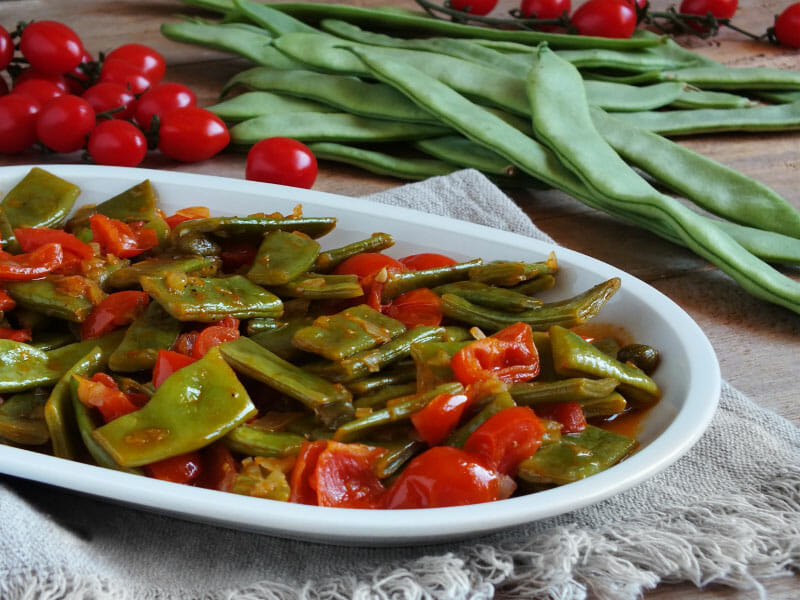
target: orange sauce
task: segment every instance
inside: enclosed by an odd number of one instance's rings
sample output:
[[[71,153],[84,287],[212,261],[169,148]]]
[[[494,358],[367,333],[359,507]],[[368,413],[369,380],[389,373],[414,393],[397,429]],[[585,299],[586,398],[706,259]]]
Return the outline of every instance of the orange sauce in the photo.
[[[638,438],[644,420],[649,412],[651,407],[647,407],[649,408],[632,410],[615,416],[608,419],[601,419],[593,420],[593,424],[605,430],[625,435],[634,438]]]

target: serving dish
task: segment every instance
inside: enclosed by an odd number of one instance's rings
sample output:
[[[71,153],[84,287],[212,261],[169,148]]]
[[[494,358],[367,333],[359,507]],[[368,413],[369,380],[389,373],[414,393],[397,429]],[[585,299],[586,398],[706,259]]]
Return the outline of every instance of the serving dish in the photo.
[[[151,180],[160,198],[160,207],[168,214],[187,206],[208,206],[213,215],[244,215],[261,212],[289,212],[300,203],[306,216],[334,216],[339,220],[335,231],[320,240],[324,248],[332,248],[379,231],[390,233],[397,242],[387,253],[398,257],[419,252],[443,252],[457,259],[506,259],[536,261],[555,251],[561,268],[556,286],[547,297],[565,298],[611,277],[620,277],[622,286],[596,319],[620,326],[635,339],[660,349],[663,359],[654,377],[664,394],[660,402],[642,420],[637,436],[641,445],[634,455],[608,470],[578,482],[550,490],[488,504],[420,510],[377,511],[325,508],[284,503],[174,484],[69,461],[18,448],[0,446],[0,472],[187,519],[292,538],[342,544],[399,545],[469,537],[560,514],[609,498],[657,474],[680,458],[700,437],[714,415],[720,392],[720,371],[714,351],[698,325],[671,300],[635,277],[585,255],[529,238],[479,225],[344,196],[219,177],[165,171],[81,165],[44,165],[40,166],[82,188],[77,204],[98,203],[145,179]],[[0,167],[0,193],[5,193],[28,172],[31,166]]]

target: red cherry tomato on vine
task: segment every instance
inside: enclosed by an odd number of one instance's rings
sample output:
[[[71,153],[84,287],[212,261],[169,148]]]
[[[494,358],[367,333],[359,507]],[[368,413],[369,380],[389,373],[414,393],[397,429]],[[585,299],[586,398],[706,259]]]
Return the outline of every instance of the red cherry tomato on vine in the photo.
[[[137,123],[146,130],[150,128],[152,117],[157,114],[160,118],[172,110],[185,107],[196,106],[196,96],[190,88],[178,83],[163,83],[153,87],[140,97],[137,103],[134,117]]]
[[[248,153],[246,167],[246,179],[308,189],[312,187],[317,175],[318,169],[316,158],[306,145],[296,140],[284,137],[272,137],[257,142]]]
[[[682,0],[679,9],[680,13],[699,15],[705,15],[710,12],[715,17],[719,19],[733,17],[738,7],[738,0]]]
[[[89,52],[84,49],[80,62],[73,70],[66,74],[66,80],[69,93],[77,95],[81,95],[85,89],[89,86],[90,76],[83,68],[86,64],[94,61],[93,57]]]
[[[560,17],[565,12],[569,14],[571,7],[571,0],[522,0],[520,7],[520,12],[524,17],[529,18],[534,15],[539,19],[551,19]]]
[[[121,46],[111,51],[106,58],[108,60],[122,60],[132,64],[154,85],[158,84],[163,78],[166,66],[165,61],[162,55],[151,47],[142,44],[130,43]]]
[[[9,91],[8,85],[5,80],[1,75],[0,78],[0,96],[7,94]]]
[[[451,8],[458,10],[465,11],[471,14],[480,15],[486,15],[494,9],[498,0],[451,0]]]
[[[5,69],[13,58],[14,50],[14,45],[10,35],[4,27],[0,26],[0,70]]]
[[[774,27],[775,35],[779,43],[785,46],[796,48],[800,48],[800,3],[794,3],[785,9],[776,19]]]
[[[144,134],[135,126],[129,122],[117,120],[107,120],[98,124],[90,135],[87,147],[89,154],[97,164],[104,165],[134,167],[139,165],[145,157],[147,150],[147,144]]]
[[[634,7],[625,0],[589,0],[575,11],[570,19],[580,35],[614,38],[630,38],[636,27],[636,12]]]
[[[33,68],[47,74],[61,74],[71,71],[80,63],[83,52],[83,45],[77,34],[70,27],[58,22],[45,20],[32,22],[25,27],[20,38],[20,49],[23,55],[29,62]]]
[[[159,148],[162,153],[171,158],[185,162],[192,162],[204,160],[215,155],[228,145],[230,138],[227,128],[220,118],[209,111],[198,107],[183,107],[171,111],[162,117],[159,132]]]
[[[66,77],[61,74],[47,74],[32,68],[27,68],[14,78],[14,86],[18,86],[25,81],[34,80],[46,80],[52,82],[60,88],[66,93],[69,93],[70,88]]]
[[[89,103],[79,97],[72,95],[64,95],[51,100],[41,109],[36,126],[38,139],[47,147],[57,152],[67,153],[84,148],[89,134],[95,126],[95,113]]]
[[[30,79],[17,84],[13,89],[11,93],[18,94],[24,94],[29,96],[36,100],[39,105],[43,106],[56,97],[65,95],[65,92],[56,84],[48,80]]]
[[[0,153],[9,154],[15,154],[20,153],[32,146],[36,140],[36,124],[39,108],[37,101],[29,96],[23,95],[8,94],[0,97]]]
[[[119,84],[128,89],[135,94],[141,94],[153,85],[143,72],[135,65],[126,61],[118,59],[108,60],[103,63],[98,82],[110,82]]]
[[[89,103],[96,113],[103,113],[122,108],[111,115],[112,119],[120,119],[127,120],[131,118],[136,107],[136,99],[133,93],[120,84],[108,82],[104,82],[95,84],[84,91],[81,97]]]

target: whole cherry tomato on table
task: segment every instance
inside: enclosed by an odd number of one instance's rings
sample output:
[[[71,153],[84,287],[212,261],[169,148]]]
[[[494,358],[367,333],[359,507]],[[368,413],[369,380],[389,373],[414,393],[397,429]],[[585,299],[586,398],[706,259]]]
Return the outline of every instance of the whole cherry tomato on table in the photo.
[[[103,63],[98,82],[110,82],[119,84],[128,89],[135,94],[141,94],[153,85],[152,83],[138,67],[127,61],[116,59],[108,59]]]
[[[678,12],[695,15],[705,15],[710,13],[718,19],[729,18],[733,17],[738,7],[738,0],[682,0]]]
[[[84,52],[83,45],[77,34],[69,27],[59,22],[43,20],[33,22],[25,26],[20,39],[20,49],[23,55],[34,69],[49,74],[62,74],[70,71],[76,67],[80,62]]]
[[[185,162],[192,162],[204,160],[215,155],[227,146],[230,140],[230,136],[226,126],[219,117],[207,110],[196,107],[189,106],[173,110],[164,115],[161,121],[159,129],[159,148],[163,154],[171,158]]]
[[[28,79],[15,85],[11,93],[16,94],[24,94],[34,98],[41,107],[54,98],[65,95],[65,91],[54,82],[42,79]]]
[[[774,34],[779,43],[785,46],[796,48],[800,48],[800,3],[794,3],[786,8],[776,19],[774,27]]]
[[[520,7],[520,11],[523,16],[527,18],[534,16],[539,19],[551,19],[560,17],[565,12],[569,14],[571,7],[571,0],[522,0]]]
[[[76,67],[65,75],[69,93],[77,95],[81,95],[89,85],[91,77],[89,73],[83,68],[95,60],[89,52],[84,49],[80,62]]]
[[[157,114],[161,118],[166,114],[174,109],[192,106],[196,106],[196,97],[193,91],[184,85],[176,83],[163,83],[154,86],[142,95],[137,102],[134,117],[137,123],[146,130],[150,128],[152,117]]]
[[[248,153],[246,167],[246,179],[308,189],[312,187],[317,175],[318,169],[316,158],[306,145],[296,140],[284,137],[272,137],[257,142]]]
[[[81,149],[85,146],[88,135],[95,126],[95,113],[90,104],[81,98],[71,95],[63,95],[50,100],[41,110],[38,116],[36,128],[38,138],[45,146],[57,152],[68,153]]]
[[[62,74],[47,74],[32,68],[28,68],[20,72],[14,79],[14,85],[17,86],[25,81],[34,80],[46,80],[52,82],[60,88],[66,93],[69,93],[70,87],[67,78]]]
[[[634,6],[626,0],[589,0],[575,11],[571,17],[572,23],[580,35],[614,38],[630,38],[636,27],[636,12]]]
[[[136,99],[135,95],[121,84],[109,82],[98,83],[86,89],[80,96],[89,103],[96,113],[105,113],[111,111],[115,111],[110,116],[114,119],[120,119],[127,120],[131,118],[136,108]]]
[[[130,122],[117,120],[107,120],[98,124],[90,135],[87,146],[87,150],[95,163],[102,165],[136,167],[141,163],[147,153],[147,144],[144,134]]]
[[[129,43],[118,47],[113,50],[106,56],[106,60],[121,60],[130,63],[138,69],[150,82],[154,86],[158,84],[163,78],[166,67],[165,61],[162,55],[151,47],[142,44],[134,43]]]
[[[35,143],[37,138],[36,129],[36,124],[40,106],[36,100],[26,95],[7,94],[0,97],[0,153],[7,154],[18,154],[29,148]]]
[[[12,60],[14,52],[14,46],[13,41],[9,33],[4,27],[0,26],[0,70],[5,69]]]
[[[497,4],[497,0],[451,0],[451,7],[457,10],[465,11],[471,14],[480,15],[485,15],[491,12]]]
[[[0,96],[7,94],[8,94],[9,90],[8,85],[5,79],[0,74]]]

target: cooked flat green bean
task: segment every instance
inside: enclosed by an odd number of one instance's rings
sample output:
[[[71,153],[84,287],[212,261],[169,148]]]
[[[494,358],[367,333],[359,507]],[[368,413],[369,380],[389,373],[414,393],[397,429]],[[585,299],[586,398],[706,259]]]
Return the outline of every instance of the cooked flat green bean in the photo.
[[[601,379],[592,379],[581,377],[575,377],[551,382],[540,382],[536,381],[515,383],[510,386],[509,391],[517,404],[522,405],[535,406],[539,404],[558,402],[577,402],[581,403],[607,397],[612,394],[619,383],[616,379],[605,378]]]
[[[410,352],[416,368],[416,380],[419,391],[425,391],[436,387],[447,381],[452,381],[455,377],[451,365],[452,356],[471,342],[474,339],[470,336],[467,340],[455,341],[431,341],[411,345]]]
[[[179,239],[191,233],[210,234],[225,239],[247,237],[252,237],[260,240],[268,232],[277,230],[301,232],[313,238],[318,238],[330,232],[336,226],[336,219],[332,217],[291,217],[279,218],[250,216],[252,217],[212,217],[185,221],[177,225],[172,231],[172,239]]]
[[[355,409],[362,408],[381,408],[385,407],[388,401],[405,396],[409,396],[417,393],[417,387],[415,381],[399,384],[388,384],[368,394],[358,397],[354,402]]]
[[[469,272],[469,280],[499,286],[510,287],[540,276],[554,273],[558,269],[555,255],[551,253],[546,261],[533,263],[529,263],[514,261],[495,261],[486,263],[473,267]]]
[[[297,112],[316,112],[325,113],[336,112],[337,109],[329,105],[302,98],[277,94],[266,91],[250,91],[205,108],[228,122],[239,122],[269,114],[281,114]]]
[[[247,278],[256,283],[266,286],[285,284],[306,272],[314,263],[320,251],[320,244],[306,235],[278,230],[267,234],[261,242],[252,266],[247,273]]]
[[[320,159],[344,163],[359,167],[373,173],[395,177],[402,179],[417,180],[450,174],[459,168],[443,161],[421,158],[413,158],[394,156],[390,154],[332,142],[308,143],[309,149]]]
[[[433,291],[440,295],[447,293],[462,297],[473,303],[498,309],[518,312],[536,308],[543,304],[541,300],[520,293],[509,289],[496,287],[477,281],[462,281],[434,287]]]
[[[209,257],[197,255],[194,256],[158,257],[141,260],[131,265],[124,265],[109,275],[106,281],[108,287],[114,289],[121,289],[138,286],[140,276],[162,276],[170,272],[192,273],[201,276],[215,275],[218,266],[217,261]]]
[[[332,270],[342,262],[350,257],[363,252],[378,252],[394,245],[394,239],[388,234],[379,232],[373,234],[368,238],[354,242],[341,247],[328,250],[321,252],[317,258],[313,266],[313,271],[321,273],[326,273]]]
[[[466,279],[475,268],[480,268],[483,262],[479,259],[443,267],[438,267],[413,271],[393,272],[389,274],[382,291],[382,300],[389,300],[399,295],[414,289],[425,287],[429,288]]]
[[[555,277],[550,274],[546,274],[534,278],[513,287],[513,291],[527,295],[534,296],[545,290],[552,288],[555,284]]]
[[[232,451],[248,456],[282,457],[296,455],[305,439],[302,435],[284,432],[278,432],[268,431],[247,425],[241,425],[228,433],[221,441]]]
[[[306,354],[291,343],[294,333],[300,329],[308,326],[313,323],[314,318],[309,316],[302,316],[290,319],[276,328],[258,333],[252,335],[251,339],[255,342],[284,360],[291,361]]]
[[[416,381],[416,368],[413,362],[407,360],[398,363],[387,369],[383,370],[376,375],[362,378],[348,383],[347,386],[354,394],[359,395],[369,394],[388,385],[409,383]]]
[[[108,362],[110,369],[117,372],[132,372],[152,369],[155,365],[159,350],[165,350],[170,349],[181,332],[182,323],[171,316],[156,302],[150,302],[142,315],[133,321],[126,331],[121,343],[109,357]]]
[[[373,442],[369,441],[365,442],[368,445],[385,448],[387,451],[376,461],[375,468],[375,472],[378,477],[382,479],[389,477],[395,473],[412,457],[421,451],[425,448],[425,443],[413,440],[405,440],[397,442]]]
[[[280,320],[273,318],[265,318],[256,318],[248,320],[246,326],[246,332],[248,337],[251,337],[260,333],[265,332],[273,331],[285,325],[285,321]]]
[[[356,298],[363,295],[363,290],[358,282],[358,278],[354,275],[340,275],[309,273],[305,274],[281,286],[271,286],[272,291],[282,297],[303,298],[311,300],[328,299],[343,299]]]
[[[84,277],[78,276],[62,276],[52,275],[41,279],[26,281],[9,282],[4,286],[9,295],[21,306],[51,316],[74,322],[83,322],[89,315],[95,306],[105,295],[96,283]]]
[[[0,444],[8,442],[24,446],[37,446],[45,444],[50,440],[48,428],[45,422],[43,411],[46,396],[34,389],[34,391],[17,394],[7,398],[0,405]]]
[[[42,227],[56,228],[62,225],[80,192],[79,187],[35,166],[4,196],[0,206],[11,228]],[[4,235],[2,242],[7,243],[13,240],[13,235],[10,239]]]
[[[625,398],[620,393],[615,391],[605,397],[591,400],[586,400],[580,404],[586,419],[600,417],[610,417],[624,412],[628,407],[628,403]]]

